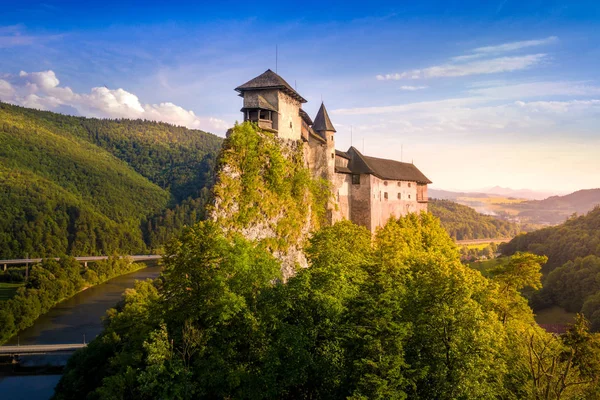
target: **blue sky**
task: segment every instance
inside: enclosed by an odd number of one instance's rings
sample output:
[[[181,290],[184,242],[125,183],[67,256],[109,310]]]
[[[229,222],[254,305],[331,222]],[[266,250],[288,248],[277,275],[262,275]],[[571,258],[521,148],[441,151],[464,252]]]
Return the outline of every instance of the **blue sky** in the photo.
[[[504,0],[493,2],[474,1],[406,2],[295,2],[288,5],[275,2],[170,3],[110,1],[90,5],[79,2],[5,2],[0,13],[0,100],[77,115],[156,119],[211,131],[220,135],[240,117],[241,100],[232,89],[269,68],[275,69],[275,46],[279,47],[277,71],[309,101],[304,108],[314,116],[322,98],[337,129],[337,148],[348,149],[351,129],[354,145],[369,155],[399,159],[402,146],[404,161],[413,161],[439,188],[473,190],[497,185],[560,192],[600,186],[600,6],[598,2]]]

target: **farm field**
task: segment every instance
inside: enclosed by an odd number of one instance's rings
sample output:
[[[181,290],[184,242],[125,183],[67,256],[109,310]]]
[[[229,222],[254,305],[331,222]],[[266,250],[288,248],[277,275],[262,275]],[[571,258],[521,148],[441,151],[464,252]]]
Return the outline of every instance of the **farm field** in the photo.
[[[553,307],[544,309],[536,312],[535,319],[538,324],[562,324],[560,325],[572,324],[577,313],[571,313],[566,311],[562,308],[558,306],[553,306]]]
[[[19,287],[23,286],[25,284],[19,283],[8,283],[0,282],[0,301],[8,300],[9,299],[13,297]]]

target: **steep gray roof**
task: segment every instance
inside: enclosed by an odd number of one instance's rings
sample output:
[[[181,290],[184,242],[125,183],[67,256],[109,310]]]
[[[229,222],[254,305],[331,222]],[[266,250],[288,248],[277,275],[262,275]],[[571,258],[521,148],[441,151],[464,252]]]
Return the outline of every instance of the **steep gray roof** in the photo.
[[[375,175],[381,179],[394,180],[415,181],[419,183],[426,184],[432,183],[414,164],[401,162],[393,160],[371,157],[362,155],[356,148],[352,147],[346,152],[352,157],[349,165],[351,172],[357,174],[363,174],[363,173]]]
[[[299,114],[306,124],[310,126],[311,124],[312,126],[313,122],[309,115],[301,108],[299,110]]]
[[[281,89],[289,95],[302,103],[308,102],[301,96],[281,77],[270,69],[264,72],[264,73],[237,87],[235,90],[241,93],[248,90],[273,89]]]
[[[336,132],[336,131],[329,117],[326,109],[323,102],[322,103],[312,126],[315,131],[331,131]]]
[[[336,149],[335,152],[336,156],[339,156],[346,159],[350,160],[352,158],[346,153]]]

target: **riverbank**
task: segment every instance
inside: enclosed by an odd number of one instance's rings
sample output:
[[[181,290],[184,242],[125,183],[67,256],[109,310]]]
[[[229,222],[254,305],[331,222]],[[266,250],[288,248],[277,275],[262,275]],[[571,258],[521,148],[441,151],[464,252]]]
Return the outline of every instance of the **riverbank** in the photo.
[[[19,289],[13,298],[0,302],[0,345],[9,341],[21,331],[33,325],[38,318],[61,303],[86,290],[120,276],[134,272],[147,267],[146,263],[135,263],[128,259],[112,258],[96,262],[84,270],[78,262],[72,258],[66,258],[59,261],[51,260],[45,260],[31,269],[30,284],[27,288]]]
[[[19,341],[21,345],[73,343],[81,343],[84,336],[87,342],[91,341],[103,331],[102,318],[108,309],[112,308],[120,301],[125,290],[134,287],[135,281],[139,280],[154,279],[160,275],[161,267],[154,265],[116,277],[102,284],[96,285],[78,293],[54,307],[35,321],[34,325],[20,332],[18,337],[11,338],[7,344],[14,345]],[[43,375],[28,375],[16,376],[11,372],[0,376],[0,399],[32,399],[48,400],[52,395],[55,387],[61,376],[59,371],[46,370]],[[60,374],[52,376],[52,372]]]

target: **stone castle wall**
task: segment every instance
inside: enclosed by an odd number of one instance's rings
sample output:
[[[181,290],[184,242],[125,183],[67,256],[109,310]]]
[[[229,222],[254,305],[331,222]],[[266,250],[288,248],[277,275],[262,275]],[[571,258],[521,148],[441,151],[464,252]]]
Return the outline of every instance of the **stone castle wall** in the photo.
[[[350,193],[351,189],[351,175],[349,174],[335,173],[333,180],[333,194],[338,206],[332,211],[332,224],[342,220],[351,220],[351,197]]]
[[[282,91],[277,92],[278,97],[276,106],[279,111],[278,118],[278,137],[284,139],[301,140],[301,127],[302,122],[299,111],[301,104],[298,100],[294,99]]]

